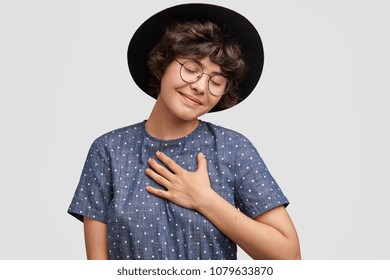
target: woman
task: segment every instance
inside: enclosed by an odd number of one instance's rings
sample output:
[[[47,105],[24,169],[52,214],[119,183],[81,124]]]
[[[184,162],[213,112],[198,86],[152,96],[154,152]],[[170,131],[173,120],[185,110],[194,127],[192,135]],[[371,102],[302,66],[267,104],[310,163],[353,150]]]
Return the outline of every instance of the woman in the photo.
[[[259,154],[247,138],[237,132],[199,120],[200,116],[212,111],[220,111],[236,105],[248,96],[255,86],[261,74],[263,59],[261,40],[253,26],[242,15],[222,7],[205,4],[185,4],[166,9],[149,18],[135,33],[129,45],[128,60],[131,74],[142,90],[157,100],[147,121],[112,131],[98,138],[92,145],[77,189],[68,212],[83,221],[87,254],[88,259],[236,259],[236,244],[254,259],[300,259],[300,252],[298,238],[292,222],[285,208],[289,202],[267,169]]]

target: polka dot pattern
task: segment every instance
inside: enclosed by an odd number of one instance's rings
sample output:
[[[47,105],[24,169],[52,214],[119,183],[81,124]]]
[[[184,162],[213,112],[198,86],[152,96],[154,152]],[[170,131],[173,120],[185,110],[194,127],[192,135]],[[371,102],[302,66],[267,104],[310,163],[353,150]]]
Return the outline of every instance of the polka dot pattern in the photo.
[[[99,137],[92,145],[88,154],[79,183],[69,208],[68,212],[80,220],[85,216],[107,223],[108,231],[109,255],[111,259],[236,259],[237,246],[198,212],[181,207],[164,199],[149,194],[144,188],[149,185],[159,188],[163,188],[149,178],[144,174],[148,158],[153,157],[158,149],[163,152],[189,171],[197,170],[196,155],[202,151],[207,157],[209,176],[213,189],[233,205],[252,218],[280,205],[287,205],[288,201],[269,172],[259,154],[249,140],[237,132],[206,122],[201,121],[196,130],[182,138],[168,141],[156,139],[148,134],[145,129],[145,122],[112,131]]]

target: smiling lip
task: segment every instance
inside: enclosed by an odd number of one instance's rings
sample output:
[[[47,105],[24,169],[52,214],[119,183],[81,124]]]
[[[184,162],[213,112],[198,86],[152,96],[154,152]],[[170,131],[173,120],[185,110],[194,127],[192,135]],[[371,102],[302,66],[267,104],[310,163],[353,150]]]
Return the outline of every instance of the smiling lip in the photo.
[[[198,99],[188,95],[181,93],[181,94],[184,98],[185,99],[190,103],[196,105],[201,105],[200,99],[199,101]]]

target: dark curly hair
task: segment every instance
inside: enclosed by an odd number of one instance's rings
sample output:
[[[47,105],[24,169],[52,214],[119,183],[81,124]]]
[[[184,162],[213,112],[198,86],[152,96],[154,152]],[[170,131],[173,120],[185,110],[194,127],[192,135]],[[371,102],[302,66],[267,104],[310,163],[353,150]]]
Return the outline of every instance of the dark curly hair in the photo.
[[[215,24],[207,21],[208,22],[191,22],[177,23],[172,25],[167,28],[160,41],[151,50],[147,64],[151,74],[150,86],[154,90],[153,94],[156,98],[159,93],[161,78],[169,64],[178,56],[187,56],[198,60],[207,57],[214,63],[220,66],[223,73],[229,81],[230,86],[228,91],[224,94],[219,102],[216,106],[219,109],[227,109],[237,104],[238,100],[238,85],[244,76],[246,67],[240,49],[239,44],[235,41]]]

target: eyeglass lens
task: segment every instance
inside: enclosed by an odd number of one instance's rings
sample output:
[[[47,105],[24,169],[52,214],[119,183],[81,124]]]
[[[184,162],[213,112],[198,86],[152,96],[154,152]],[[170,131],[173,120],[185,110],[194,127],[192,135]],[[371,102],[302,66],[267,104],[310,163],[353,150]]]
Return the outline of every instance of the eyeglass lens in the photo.
[[[228,87],[228,80],[224,76],[220,75],[215,75],[211,76],[208,74],[204,73],[202,67],[197,63],[193,61],[188,61],[183,63],[180,69],[180,73],[181,77],[185,82],[192,83],[197,81],[201,78],[203,74],[210,76],[210,78],[208,81],[208,86],[211,93],[215,95],[223,95],[227,91]]]

